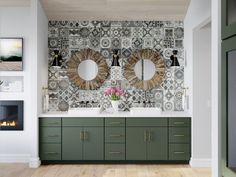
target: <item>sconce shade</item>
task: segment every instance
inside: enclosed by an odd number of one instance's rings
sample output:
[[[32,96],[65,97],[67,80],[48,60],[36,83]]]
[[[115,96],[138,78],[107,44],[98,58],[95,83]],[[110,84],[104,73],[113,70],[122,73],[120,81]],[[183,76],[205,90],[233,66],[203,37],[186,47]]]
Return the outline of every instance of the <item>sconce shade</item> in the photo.
[[[178,52],[177,50],[173,50],[173,55],[170,56],[170,59],[172,62],[170,67],[179,66],[180,66],[177,56]]]
[[[112,65],[110,66],[120,66],[119,61],[119,59],[118,50],[113,50],[113,56]]]
[[[54,59],[52,63],[52,67],[59,68],[61,67],[62,61],[62,56],[59,54],[59,50],[54,50]]]

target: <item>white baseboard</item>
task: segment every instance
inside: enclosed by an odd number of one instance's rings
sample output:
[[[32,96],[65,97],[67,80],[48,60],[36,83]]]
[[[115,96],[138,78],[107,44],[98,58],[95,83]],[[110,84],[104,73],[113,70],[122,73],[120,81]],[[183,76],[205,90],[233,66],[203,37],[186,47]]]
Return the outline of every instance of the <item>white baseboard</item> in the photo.
[[[32,168],[38,168],[41,164],[41,162],[39,158],[37,157],[38,158],[33,158],[28,154],[0,154],[0,163],[29,163],[29,167]]]
[[[191,158],[190,161],[190,166],[193,167],[209,167],[207,168],[211,167],[211,159],[204,159],[200,158],[202,159]]]
[[[28,154],[0,154],[0,163],[28,163],[30,158],[30,155]]]

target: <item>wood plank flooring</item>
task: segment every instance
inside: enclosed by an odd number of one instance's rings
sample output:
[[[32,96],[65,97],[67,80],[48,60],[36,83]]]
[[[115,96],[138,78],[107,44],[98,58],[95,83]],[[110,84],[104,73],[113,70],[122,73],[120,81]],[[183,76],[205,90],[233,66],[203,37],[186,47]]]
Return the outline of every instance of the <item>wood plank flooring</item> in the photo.
[[[188,165],[86,165],[45,165],[40,167],[36,169],[30,169],[27,164],[0,164],[0,177],[211,177],[210,168],[192,168]]]

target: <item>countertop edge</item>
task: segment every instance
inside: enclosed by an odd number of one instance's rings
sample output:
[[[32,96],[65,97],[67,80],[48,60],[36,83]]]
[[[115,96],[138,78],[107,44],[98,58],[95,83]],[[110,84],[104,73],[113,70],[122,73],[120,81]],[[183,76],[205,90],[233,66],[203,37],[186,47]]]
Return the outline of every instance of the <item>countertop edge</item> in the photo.
[[[39,114],[38,118],[50,118],[67,117],[76,117],[80,118],[91,117],[112,117],[110,118],[115,117],[148,117],[152,118],[151,117],[155,118],[162,117],[177,117],[175,118],[181,117],[185,117],[187,118],[192,117],[190,113],[186,112],[163,112],[162,114],[158,115],[145,115],[147,116],[131,114],[130,112],[112,113],[98,113],[80,114],[81,115],[75,114],[71,114],[67,112],[49,112],[47,113]]]

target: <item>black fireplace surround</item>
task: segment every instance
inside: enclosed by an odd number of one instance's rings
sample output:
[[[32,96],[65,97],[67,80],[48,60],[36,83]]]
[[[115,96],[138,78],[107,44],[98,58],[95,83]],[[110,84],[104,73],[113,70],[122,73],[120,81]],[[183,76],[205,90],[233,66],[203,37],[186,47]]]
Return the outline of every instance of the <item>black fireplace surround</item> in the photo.
[[[0,101],[0,131],[3,130],[23,130],[23,101]]]

